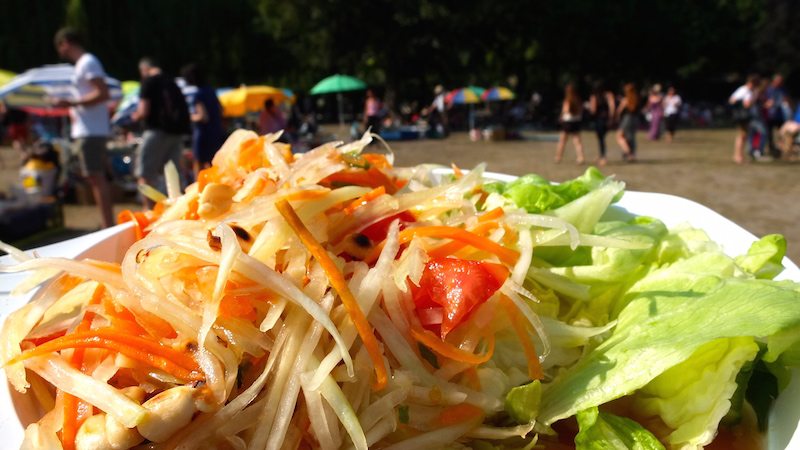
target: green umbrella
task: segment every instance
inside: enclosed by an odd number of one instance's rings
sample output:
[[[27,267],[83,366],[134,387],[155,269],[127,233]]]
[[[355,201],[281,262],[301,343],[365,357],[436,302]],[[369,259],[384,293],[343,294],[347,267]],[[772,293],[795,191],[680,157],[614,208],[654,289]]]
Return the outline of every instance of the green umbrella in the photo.
[[[351,76],[339,74],[335,74],[325,78],[317,83],[309,92],[313,95],[335,93],[365,89],[366,85],[363,81]]]
[[[340,74],[336,74],[325,78],[317,83],[309,92],[313,95],[317,95],[335,93],[337,94],[337,102],[340,127],[344,126],[342,106],[342,92],[361,90],[366,88],[366,84],[362,81],[354,77]]]

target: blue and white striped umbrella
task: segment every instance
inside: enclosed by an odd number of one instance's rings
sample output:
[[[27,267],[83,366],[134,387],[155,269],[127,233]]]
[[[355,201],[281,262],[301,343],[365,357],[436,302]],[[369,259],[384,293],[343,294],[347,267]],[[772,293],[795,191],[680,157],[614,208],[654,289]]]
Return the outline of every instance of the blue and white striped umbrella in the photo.
[[[78,98],[77,88],[73,85],[74,71],[74,66],[70,64],[58,64],[56,65],[48,65],[28,70],[12,79],[0,88],[0,99],[7,100],[8,106],[21,107],[45,107],[51,105],[46,97],[71,99]],[[106,76],[106,82],[109,88],[109,93],[112,100],[119,100],[122,96],[121,84],[118,80]]]

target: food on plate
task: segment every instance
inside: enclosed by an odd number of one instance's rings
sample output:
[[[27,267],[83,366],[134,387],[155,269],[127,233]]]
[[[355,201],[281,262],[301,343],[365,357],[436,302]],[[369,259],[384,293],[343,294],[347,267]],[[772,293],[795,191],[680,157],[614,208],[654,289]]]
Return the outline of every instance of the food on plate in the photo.
[[[8,380],[20,392],[36,397],[41,418],[26,427],[24,448],[175,448],[364,449],[701,448],[748,420],[763,428],[770,403],[800,360],[800,284],[772,279],[781,271],[786,242],[774,234],[755,242],[748,253],[731,259],[702,231],[685,226],[669,229],[656,218],[635,216],[613,205],[623,194],[624,184],[591,168],[578,178],[557,184],[532,174],[507,183],[484,178],[484,167],[446,172],[431,166],[394,167],[391,153],[375,153],[370,134],[351,144],[331,143],[297,156],[275,134],[263,136],[238,130],[224,144],[209,167],[181,194],[175,167],[166,169],[167,190],[152,211],[123,213],[120,220],[131,221],[137,238],[121,262],[35,257],[2,244],[20,262],[0,267],[1,271],[32,273],[14,292],[20,295],[41,284],[29,303],[9,316],[2,329],[2,359]]]

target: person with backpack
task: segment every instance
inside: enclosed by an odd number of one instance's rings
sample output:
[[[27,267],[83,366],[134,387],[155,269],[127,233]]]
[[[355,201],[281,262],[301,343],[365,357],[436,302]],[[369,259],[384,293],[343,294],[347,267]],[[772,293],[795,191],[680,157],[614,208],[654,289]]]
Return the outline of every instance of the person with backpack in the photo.
[[[163,189],[160,182],[166,162],[172,161],[177,168],[181,168],[181,157],[183,149],[183,137],[191,133],[189,109],[183,94],[173,78],[163,73],[159,65],[152,58],[142,58],[139,63],[139,69],[142,79],[140,90],[140,99],[136,110],[132,116],[133,120],[142,122],[145,130],[142,141],[136,152],[134,172],[139,184],[144,184]],[[146,208],[152,207],[152,201],[143,196],[143,203]]]

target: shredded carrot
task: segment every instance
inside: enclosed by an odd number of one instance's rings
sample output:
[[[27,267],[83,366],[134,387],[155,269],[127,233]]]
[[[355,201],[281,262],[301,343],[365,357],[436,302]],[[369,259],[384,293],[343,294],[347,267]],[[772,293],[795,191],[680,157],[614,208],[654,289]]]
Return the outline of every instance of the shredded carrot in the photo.
[[[460,241],[454,241],[441,245],[428,251],[428,255],[431,257],[446,257],[454,254],[467,246],[467,243]],[[477,235],[484,236],[490,230],[498,227],[497,222],[483,222],[469,231]]]
[[[467,386],[477,391],[481,391],[482,389],[480,380],[478,372],[476,366],[471,366],[464,371],[464,376]]]
[[[269,167],[270,165],[268,160],[265,156],[264,149],[264,144],[265,140],[263,136],[256,138],[250,139],[242,143],[239,152],[238,165],[249,172],[261,167]]]
[[[291,201],[310,200],[318,198],[330,193],[330,189],[316,189],[312,190],[302,190],[291,193],[285,196],[284,199]]]
[[[142,310],[135,313],[136,322],[144,328],[150,335],[170,339],[175,338],[177,334],[173,327],[167,321],[156,315],[146,311]]]
[[[503,294],[502,296],[503,304],[513,328],[519,339],[525,353],[528,365],[528,375],[533,380],[542,380],[544,376],[538,357],[535,345],[529,334],[528,325],[521,320],[521,315],[511,300]]]
[[[453,171],[453,174],[455,179],[459,179],[463,177],[463,173],[461,170],[455,163],[451,162],[451,167]]]
[[[439,415],[438,422],[441,426],[448,426],[466,422],[470,420],[475,419],[484,415],[484,411],[480,408],[474,405],[467,403],[458,404],[446,407]]]
[[[380,348],[367,319],[349,288],[344,276],[338,268],[325,249],[313,236],[296,213],[287,200],[280,200],[275,204],[278,210],[312,255],[319,263],[325,272],[332,286],[339,295],[348,314],[354,324],[375,368],[376,376],[376,382],[373,387],[377,390],[383,389],[387,382],[387,370],[384,364]]]
[[[219,315],[224,316],[243,318],[252,321],[256,321],[256,311],[252,300],[252,296],[248,295],[226,295],[221,300],[219,307]]]
[[[350,215],[358,208],[366,204],[370,201],[383,195],[386,194],[385,186],[379,186],[360,197],[352,202],[347,206],[343,210],[344,213]]]
[[[195,197],[191,199],[188,203],[188,210],[184,215],[183,219],[188,220],[198,220],[199,218],[198,212],[199,206],[199,199],[196,195]]]
[[[147,233],[145,230],[150,222],[146,215],[141,211],[134,212],[130,210],[122,210],[117,217],[117,223],[120,224],[133,221],[136,240],[141,240]]]
[[[122,333],[141,336],[146,334],[145,329],[140,326],[136,321],[135,316],[128,310],[121,306],[115,305],[109,297],[105,297],[103,301],[103,306],[105,314],[111,323],[111,327]]]
[[[497,207],[479,216],[478,217],[478,223],[482,223],[498,219],[504,215],[504,211],[501,207]]]
[[[114,351],[169,373],[179,378],[195,380],[202,379],[197,362],[189,355],[175,350],[150,339],[139,336],[121,334],[112,328],[103,328],[94,330],[73,333],[53,340],[34,348],[25,351],[19,356],[8,362],[12,364],[30,358],[70,348],[103,348]]]
[[[198,186],[198,193],[202,192],[205,186],[213,182],[217,182],[219,179],[218,167],[213,165],[209,167],[198,172],[197,180]]]
[[[381,154],[371,153],[364,153],[360,156],[368,162],[371,166],[379,169],[392,168],[392,166],[387,160],[385,155]]]
[[[63,395],[63,407],[64,411],[61,437],[62,441],[62,445],[65,450],[75,449],[75,440],[77,432],[81,425],[92,413],[92,407],[81,399],[65,392]],[[82,320],[75,329],[75,333],[85,333],[90,329],[96,314],[88,310],[84,312]],[[79,370],[84,371],[83,363],[86,348],[76,348],[71,357],[70,361],[71,365]],[[105,291],[105,287],[99,283],[87,305],[98,305],[104,297]]]
[[[476,365],[484,363],[492,357],[495,345],[495,339],[493,334],[487,333],[488,346],[486,352],[480,356],[473,353],[462,350],[442,340],[431,331],[412,326],[410,331],[414,339],[428,347],[432,350],[440,355],[455,361]]]
[[[461,228],[445,226],[422,226],[418,227],[409,227],[400,232],[398,237],[400,244],[406,243],[415,237],[424,237],[447,238],[463,242],[476,248],[495,254],[506,264],[513,265],[519,257],[519,252],[502,246],[491,240]],[[385,243],[385,241],[376,246],[364,261],[368,263],[373,263],[377,259],[381,252]]]

